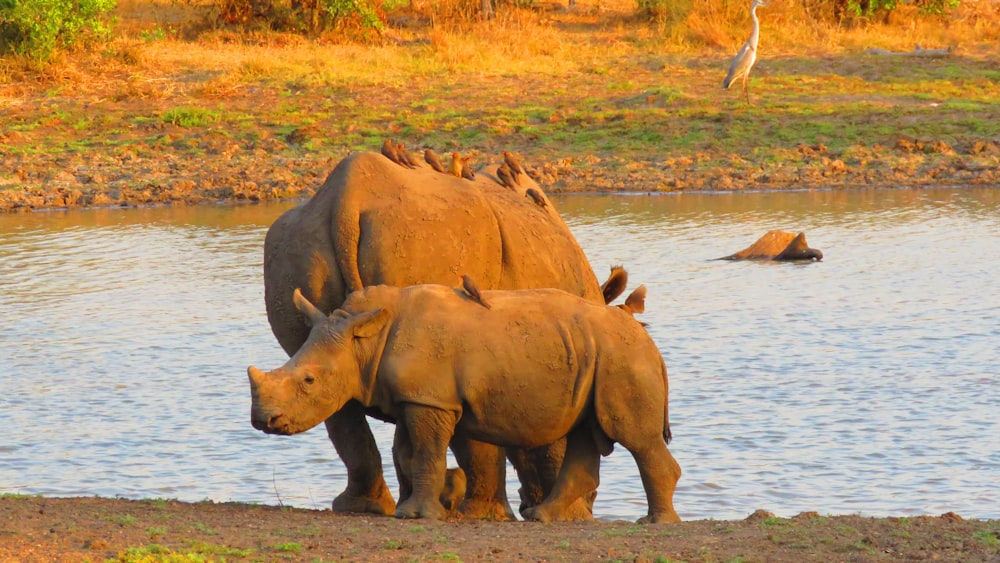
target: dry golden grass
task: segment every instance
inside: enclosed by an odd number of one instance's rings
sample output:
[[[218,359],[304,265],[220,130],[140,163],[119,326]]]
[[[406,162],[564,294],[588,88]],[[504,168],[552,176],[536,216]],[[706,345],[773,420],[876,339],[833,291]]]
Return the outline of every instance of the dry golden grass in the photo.
[[[61,57],[42,69],[13,58],[0,61],[0,96],[7,98],[23,95],[38,85],[74,84],[98,94],[125,81],[127,97],[158,96],[178,92],[225,98],[248,82],[284,82],[300,86],[346,83],[401,86],[414,79],[461,80],[462,74],[518,76],[559,76],[577,72],[596,72],[634,56],[703,55],[726,59],[746,38],[750,24],[745,1],[719,0],[692,2],[690,11],[651,22],[636,15],[634,0],[581,0],[572,12],[550,3],[534,10],[503,5],[493,21],[480,21],[467,0],[429,0],[413,2],[404,15],[390,15],[392,21],[405,19],[410,25],[389,28],[381,45],[344,44],[281,33],[238,33],[230,31],[203,31],[192,38],[191,29],[204,28],[207,0],[198,6],[175,0],[119,0],[116,14],[119,20],[114,41],[99,52],[81,52]],[[803,3],[775,2],[759,11],[762,30],[761,49],[770,56],[818,56],[880,48],[909,52],[918,44],[926,48],[956,47],[964,56],[991,55],[1000,38],[1000,5],[988,0],[965,0],[961,8],[945,19],[924,15],[909,7],[899,8],[889,23],[860,23],[845,28],[810,18]],[[181,75],[195,75],[199,80],[182,80]],[[176,82],[164,90],[162,82]]]

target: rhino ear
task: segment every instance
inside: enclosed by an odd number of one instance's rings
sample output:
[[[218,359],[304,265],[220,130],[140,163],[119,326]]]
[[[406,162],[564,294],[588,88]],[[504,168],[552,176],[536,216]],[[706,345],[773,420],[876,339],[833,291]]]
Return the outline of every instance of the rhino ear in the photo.
[[[388,312],[381,308],[373,311],[367,311],[353,316],[349,323],[348,329],[352,331],[355,337],[364,338],[373,336],[379,333],[388,318]]]
[[[327,317],[307,299],[302,294],[300,289],[296,288],[293,293],[293,302],[296,308],[305,318],[306,322],[310,327],[314,326]]]

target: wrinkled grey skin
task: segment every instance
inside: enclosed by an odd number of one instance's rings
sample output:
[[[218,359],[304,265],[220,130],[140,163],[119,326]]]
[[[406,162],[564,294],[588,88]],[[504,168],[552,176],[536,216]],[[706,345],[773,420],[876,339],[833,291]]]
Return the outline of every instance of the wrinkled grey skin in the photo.
[[[494,177],[495,165],[479,170],[473,182],[424,168],[406,169],[375,153],[360,153],[349,156],[336,167],[312,199],[280,216],[268,231],[264,251],[265,299],[269,324],[286,353],[293,356],[309,336],[309,328],[291,300],[296,287],[321,310],[329,313],[341,305],[349,293],[375,284],[409,285],[425,283],[459,285],[461,275],[469,275],[481,290],[556,287],[599,303],[612,300],[623,288],[602,290],[582,251],[551,203],[543,209],[524,196],[527,188],[541,189],[525,175],[516,191],[503,187]],[[394,423],[392,416],[351,402],[325,422],[330,437],[348,472],[348,488],[333,501],[334,511],[392,514],[396,505],[382,476],[381,457],[364,414]],[[459,441],[451,446],[469,481],[461,512],[468,518],[514,519],[506,497],[503,452],[491,445]],[[563,444],[554,444],[551,448],[509,452],[522,480],[522,508],[537,504],[554,483]],[[579,518],[589,518],[589,510],[582,506]]]
[[[555,486],[543,502],[524,511],[525,518],[543,521],[575,519],[571,506],[587,498],[598,485],[599,457],[610,453],[615,442],[621,443],[635,457],[650,506],[644,522],[679,522],[671,500],[681,470],[665,445],[669,438],[667,373],[660,353],[642,326],[623,308],[594,304],[558,290],[483,291],[483,298],[492,305],[488,310],[462,290],[433,284],[402,288],[375,286],[352,294],[342,308],[328,317],[295,291],[294,302],[312,327],[308,340],[283,367],[268,373],[249,367],[253,427],[268,433],[295,434],[315,426],[353,400],[391,416],[397,421],[394,454],[402,492],[395,516],[442,519],[448,513],[438,500],[445,485],[447,446],[456,435],[504,446],[530,449],[568,438],[565,455]]]

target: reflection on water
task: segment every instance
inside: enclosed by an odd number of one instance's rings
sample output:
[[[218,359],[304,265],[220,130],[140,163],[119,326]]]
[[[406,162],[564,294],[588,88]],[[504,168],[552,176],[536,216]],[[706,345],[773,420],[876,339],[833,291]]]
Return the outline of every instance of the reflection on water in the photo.
[[[1000,517],[1000,430],[995,412],[1000,400],[1000,288],[994,260],[1000,252],[1000,189],[936,189],[650,196],[565,195],[554,199],[602,279],[611,264],[625,263],[635,284],[649,286],[646,320],[670,370],[673,451],[685,470],[674,502],[683,518],[740,518],[760,507],[787,517],[800,511],[904,515],[955,511],[967,517]],[[266,228],[289,204],[79,211],[0,217],[0,326],[0,492],[235,500],[323,508],[343,486],[344,472],[321,427],[295,437],[266,436],[250,428],[246,365],[277,366],[285,359],[266,325],[261,278],[261,247]],[[602,483],[595,511],[602,518],[636,518],[645,512],[645,500],[633,461],[621,447],[602,463]],[[729,263],[708,260],[739,250],[770,229],[805,230],[811,246],[824,250],[825,261],[812,264]],[[391,480],[391,426],[374,424]]]

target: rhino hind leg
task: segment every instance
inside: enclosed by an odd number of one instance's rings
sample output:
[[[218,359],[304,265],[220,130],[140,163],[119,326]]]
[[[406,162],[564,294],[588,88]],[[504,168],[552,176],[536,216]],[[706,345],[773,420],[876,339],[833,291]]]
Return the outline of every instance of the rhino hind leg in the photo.
[[[636,461],[647,498],[648,506],[648,515],[639,519],[637,523],[675,523],[680,521],[672,502],[675,489],[681,474],[681,468],[662,440],[651,440],[649,446],[643,448],[635,447],[629,450]]]
[[[570,432],[567,440],[565,456],[560,469],[558,477],[551,491],[542,503],[524,510],[523,514],[526,519],[545,522],[560,521],[572,521],[593,518],[591,509],[596,490],[599,484],[599,470],[600,454],[591,432],[584,424]],[[581,514],[581,505],[585,513]]]
[[[334,499],[331,507],[334,512],[369,513],[384,515],[394,514],[396,504],[383,477],[381,456],[361,405],[352,401],[325,421],[329,437],[347,470],[348,482],[347,489]]]
[[[504,448],[471,439],[458,430],[451,439],[451,448],[457,462],[467,478],[465,495],[458,508],[464,518],[499,521],[512,521],[516,519],[508,501],[506,493],[505,465]]]
[[[508,449],[508,457],[516,471],[521,485],[519,490],[521,503],[518,511],[523,515],[530,508],[542,503],[555,486],[565,456],[567,441],[565,437],[552,444],[532,449]],[[593,503],[596,496],[596,489],[575,501],[564,510],[561,518],[568,521],[581,521],[593,519]]]

